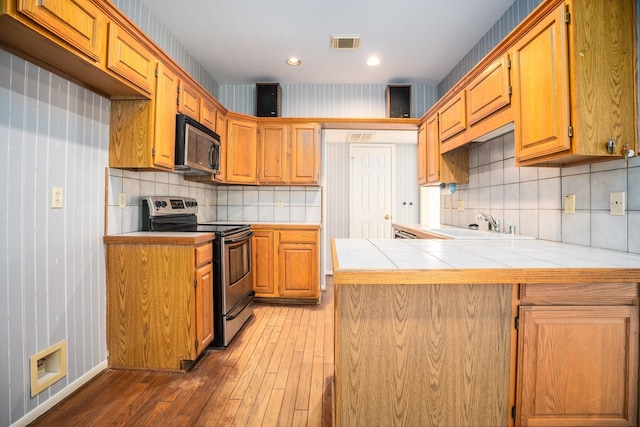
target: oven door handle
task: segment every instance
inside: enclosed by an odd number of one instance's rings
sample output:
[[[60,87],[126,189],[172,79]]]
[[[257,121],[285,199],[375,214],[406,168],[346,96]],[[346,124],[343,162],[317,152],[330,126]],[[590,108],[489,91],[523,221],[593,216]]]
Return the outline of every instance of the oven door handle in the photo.
[[[234,243],[241,242],[253,236],[254,235],[253,231],[249,230],[248,232],[244,233],[240,236],[227,239],[227,238],[224,239],[224,243]]]
[[[231,321],[238,317],[251,303],[255,294],[255,290],[252,290],[243,297],[229,312],[226,316],[226,321]],[[245,301],[250,300],[247,302]]]

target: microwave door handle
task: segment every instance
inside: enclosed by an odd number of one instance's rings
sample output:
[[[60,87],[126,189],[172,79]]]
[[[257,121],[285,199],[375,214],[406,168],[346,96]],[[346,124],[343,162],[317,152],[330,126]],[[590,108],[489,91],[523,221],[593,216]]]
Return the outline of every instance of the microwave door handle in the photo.
[[[211,168],[215,167],[214,162],[215,145],[211,144],[209,148],[209,167]]]

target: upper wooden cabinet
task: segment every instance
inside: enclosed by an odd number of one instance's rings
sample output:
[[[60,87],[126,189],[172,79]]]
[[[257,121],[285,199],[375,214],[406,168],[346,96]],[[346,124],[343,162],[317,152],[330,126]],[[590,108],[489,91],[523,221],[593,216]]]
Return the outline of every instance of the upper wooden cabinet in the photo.
[[[637,151],[637,129],[636,34],[635,30],[636,2],[632,0],[610,1],[593,0],[577,1],[567,0],[560,4],[527,32],[513,47],[513,99],[515,122],[516,161],[518,165],[554,165],[559,166],[583,163],[621,156],[625,147]],[[609,140],[614,142],[610,153],[606,147]]]
[[[178,89],[178,112],[186,115],[201,123],[202,121],[200,116],[201,112],[201,105],[202,97],[196,88],[191,85],[186,79],[182,79],[179,84]],[[215,120],[215,113],[214,115],[214,122]]]
[[[320,167],[320,126],[316,124],[288,124],[280,122],[261,122],[259,126],[259,143],[258,180],[260,184],[315,185],[319,183]]]
[[[58,0],[17,0],[17,11],[31,19],[95,62],[101,62],[104,45],[105,27],[107,20],[104,14],[89,0],[62,1]]]
[[[418,181],[419,185],[438,185],[441,183],[448,183],[465,184],[469,182],[469,173],[468,168],[469,164],[468,151],[467,147],[461,147],[446,153],[441,154],[440,149],[438,114],[435,113],[428,117],[420,128],[418,134]]]
[[[509,73],[510,63],[508,54],[504,54],[486,68],[465,87],[467,112],[466,113],[468,125],[470,126],[487,117],[510,103],[510,77]]]
[[[135,99],[111,101],[111,113],[109,163],[110,167],[137,169],[156,169],[170,171],[174,169],[176,112],[176,98],[178,83],[178,76],[169,68],[158,62],[154,96],[151,101]]]
[[[226,148],[226,158],[225,181],[229,183],[250,184],[257,184],[257,121],[251,120],[248,116],[245,118],[228,117],[227,123]]]
[[[209,97],[203,97],[200,101],[200,123],[212,130],[220,135],[221,131],[222,131],[218,125],[218,121],[217,118],[218,114],[216,105],[213,103]]]
[[[464,91],[461,91],[456,94],[444,105],[438,110],[439,122],[439,140],[443,142],[466,129],[467,119],[466,102],[465,104],[466,95]]]
[[[110,22],[108,36],[108,44],[107,67],[111,70],[135,85],[144,91],[148,94],[152,93],[154,86],[154,74],[156,70],[156,60],[151,52],[147,49],[124,29]]]

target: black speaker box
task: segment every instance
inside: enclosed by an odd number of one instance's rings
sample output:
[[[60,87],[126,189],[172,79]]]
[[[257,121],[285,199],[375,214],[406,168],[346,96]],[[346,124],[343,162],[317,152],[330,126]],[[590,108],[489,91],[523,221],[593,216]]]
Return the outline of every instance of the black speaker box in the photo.
[[[411,118],[411,85],[388,85],[386,91],[386,115],[390,118]]]
[[[281,113],[281,88],[279,83],[256,83],[256,117],[280,117]]]

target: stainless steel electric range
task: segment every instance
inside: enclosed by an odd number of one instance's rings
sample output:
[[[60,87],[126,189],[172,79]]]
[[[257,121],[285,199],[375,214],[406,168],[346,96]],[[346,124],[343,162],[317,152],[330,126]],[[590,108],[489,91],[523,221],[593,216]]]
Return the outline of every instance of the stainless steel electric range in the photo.
[[[142,231],[179,232],[211,232],[215,234],[213,245],[214,281],[213,285],[214,327],[214,335],[213,346],[221,348],[228,345],[253,313],[253,302],[254,294],[252,280],[252,271],[251,238],[253,234],[249,225],[212,222],[208,223],[198,223],[197,215],[198,205],[196,199],[187,197],[151,196],[142,198]]]

